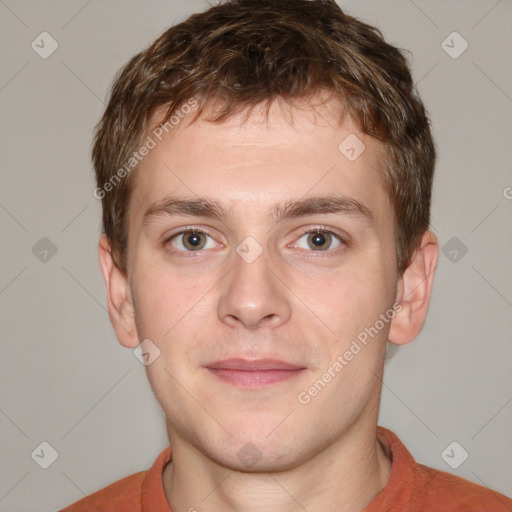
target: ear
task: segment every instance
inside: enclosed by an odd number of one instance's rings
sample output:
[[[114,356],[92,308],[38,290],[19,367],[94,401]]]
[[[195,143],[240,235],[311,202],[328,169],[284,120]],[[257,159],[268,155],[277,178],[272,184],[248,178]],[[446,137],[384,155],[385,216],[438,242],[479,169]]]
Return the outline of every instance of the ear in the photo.
[[[126,274],[118,267],[114,261],[112,254],[111,246],[106,236],[102,234],[99,241],[99,260],[102,273],[106,284],[107,292],[108,313],[117,338],[121,345],[128,348],[136,348],[139,344],[135,320],[135,312],[131,292]]]
[[[424,325],[430,301],[438,256],[438,243],[437,238],[431,231],[426,231],[421,238],[410,263],[399,280],[394,318],[392,320],[388,339],[393,343],[400,345],[406,344],[416,338]]]

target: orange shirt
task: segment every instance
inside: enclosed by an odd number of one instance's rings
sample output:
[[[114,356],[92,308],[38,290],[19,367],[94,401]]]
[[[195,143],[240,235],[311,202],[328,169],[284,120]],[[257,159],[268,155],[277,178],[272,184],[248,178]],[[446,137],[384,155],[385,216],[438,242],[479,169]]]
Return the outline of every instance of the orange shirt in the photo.
[[[377,426],[377,437],[392,458],[392,468],[390,477],[386,486],[362,512],[512,512],[512,499],[486,488],[446,472],[433,469],[417,463],[398,437],[392,431]],[[169,446],[160,453],[151,469],[124,478],[64,509],[60,512],[90,512],[97,509],[103,512],[172,512],[165,495],[162,478],[163,469],[171,458],[171,450]]]

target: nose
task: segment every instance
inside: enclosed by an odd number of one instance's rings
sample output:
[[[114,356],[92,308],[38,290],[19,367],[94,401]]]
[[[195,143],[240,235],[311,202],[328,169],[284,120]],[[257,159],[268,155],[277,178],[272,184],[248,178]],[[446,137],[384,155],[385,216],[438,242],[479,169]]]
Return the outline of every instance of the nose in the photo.
[[[279,273],[270,268],[270,261],[265,250],[256,260],[249,263],[239,256],[235,255],[233,269],[221,284],[221,292],[218,304],[218,316],[221,321],[231,327],[243,326],[248,329],[256,329],[260,327],[276,327],[288,321],[291,315],[291,304],[288,290],[274,274]]]

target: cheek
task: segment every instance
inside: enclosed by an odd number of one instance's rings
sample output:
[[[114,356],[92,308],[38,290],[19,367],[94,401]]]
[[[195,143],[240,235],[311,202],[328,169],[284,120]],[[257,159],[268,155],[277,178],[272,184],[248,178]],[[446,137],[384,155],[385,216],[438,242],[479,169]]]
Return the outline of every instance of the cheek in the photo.
[[[162,340],[170,335],[178,324],[191,322],[189,317],[197,314],[201,301],[205,299],[205,287],[194,277],[183,277],[168,270],[155,265],[148,269],[134,274],[133,280],[134,300],[138,324],[143,326],[145,336],[155,341]]]
[[[329,279],[329,283],[321,286],[317,285],[303,290],[302,294],[307,293],[310,303],[314,306],[319,317],[325,319],[325,323],[345,340],[356,335],[361,330],[375,323],[381,313],[385,312],[393,303],[394,295],[394,289],[392,284],[384,273],[378,268],[365,268],[350,266]]]

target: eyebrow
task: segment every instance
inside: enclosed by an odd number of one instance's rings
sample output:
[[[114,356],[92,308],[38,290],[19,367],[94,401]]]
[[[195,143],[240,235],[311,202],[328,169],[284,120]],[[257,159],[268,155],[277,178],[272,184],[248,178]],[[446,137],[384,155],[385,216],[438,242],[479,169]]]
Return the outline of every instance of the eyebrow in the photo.
[[[374,222],[374,216],[369,208],[355,199],[338,195],[330,195],[326,196],[315,196],[293,201],[288,201],[275,205],[273,212],[274,221],[279,222],[283,220],[321,214],[339,214],[359,217],[370,224]],[[233,217],[231,211],[217,201],[205,197],[185,198],[174,196],[170,196],[153,204],[146,210],[143,216],[143,225],[147,225],[155,217],[178,215],[210,217],[226,221]]]

